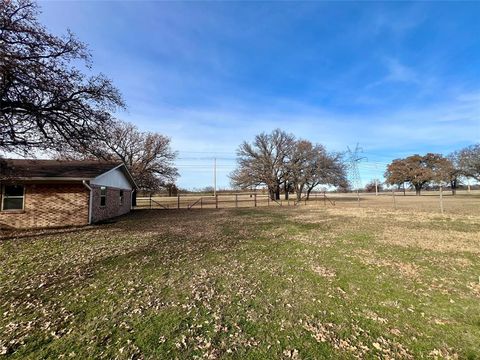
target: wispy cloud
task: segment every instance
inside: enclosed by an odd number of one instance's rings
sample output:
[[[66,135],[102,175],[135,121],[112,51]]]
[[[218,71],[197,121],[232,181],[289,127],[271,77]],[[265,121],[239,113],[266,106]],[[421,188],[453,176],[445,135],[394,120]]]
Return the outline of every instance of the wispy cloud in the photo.
[[[233,167],[236,148],[244,140],[252,140],[255,135],[263,131],[270,131],[278,127],[301,137],[326,145],[330,150],[344,151],[348,145],[353,146],[358,142],[367,152],[374,153],[383,158],[395,158],[407,153],[435,151],[448,153],[460,147],[480,141],[480,118],[478,96],[479,92],[461,94],[447,101],[419,106],[411,106],[396,110],[356,114],[337,112],[303,103],[277,99],[263,100],[263,104],[231,102],[224,98],[221,102],[223,106],[205,107],[160,107],[153,104],[144,104],[141,111],[135,110],[135,116],[124,114],[145,130],[153,130],[166,134],[172,138],[174,148],[183,152],[209,152],[210,156],[228,154],[233,160],[227,163]],[[182,177],[179,182],[183,186],[190,186],[202,176],[209,182],[210,173],[200,175],[194,170],[181,169]],[[228,186],[227,172],[219,176],[219,183]]]
[[[383,60],[383,63],[387,74],[382,77],[382,78],[366,86],[367,89],[386,84],[391,83],[400,83],[421,84],[421,77],[413,68],[401,63],[399,59],[388,57]]]

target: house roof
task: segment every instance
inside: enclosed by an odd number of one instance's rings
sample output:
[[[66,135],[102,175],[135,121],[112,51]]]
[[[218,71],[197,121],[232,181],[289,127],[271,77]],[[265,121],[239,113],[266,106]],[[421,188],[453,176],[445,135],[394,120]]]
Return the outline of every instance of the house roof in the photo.
[[[0,159],[0,178],[33,180],[37,179],[48,180],[90,180],[113,169],[120,168],[133,185],[135,186],[134,180],[124,164],[120,162],[92,161],[90,160],[43,160],[21,159]]]

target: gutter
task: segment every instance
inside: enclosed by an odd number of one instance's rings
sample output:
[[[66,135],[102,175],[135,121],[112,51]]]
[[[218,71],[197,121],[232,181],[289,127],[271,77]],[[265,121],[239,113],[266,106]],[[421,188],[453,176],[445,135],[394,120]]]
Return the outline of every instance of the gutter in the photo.
[[[92,222],[92,210],[93,194],[93,190],[86,181],[87,180],[82,180],[82,184],[89,190],[89,199],[88,218],[88,224],[90,225]]]
[[[82,177],[78,178],[74,177],[50,177],[46,176],[48,177],[12,177],[13,180],[32,181],[78,181],[91,180],[94,178],[88,178]]]

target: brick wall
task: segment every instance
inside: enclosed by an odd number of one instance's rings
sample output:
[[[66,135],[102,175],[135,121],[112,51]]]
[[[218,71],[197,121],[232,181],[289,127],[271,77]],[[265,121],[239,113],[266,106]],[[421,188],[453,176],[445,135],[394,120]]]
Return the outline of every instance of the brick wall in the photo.
[[[120,189],[117,188],[107,187],[106,205],[102,207],[100,204],[100,186],[92,186],[92,222],[97,222],[118,216],[125,214],[129,212],[131,208],[131,190],[124,190],[123,203],[124,204],[120,204]]]
[[[0,228],[23,228],[46,227],[54,227],[74,225],[84,225],[88,223],[88,211],[89,191],[81,184],[25,184],[25,204],[23,212],[0,212]]]

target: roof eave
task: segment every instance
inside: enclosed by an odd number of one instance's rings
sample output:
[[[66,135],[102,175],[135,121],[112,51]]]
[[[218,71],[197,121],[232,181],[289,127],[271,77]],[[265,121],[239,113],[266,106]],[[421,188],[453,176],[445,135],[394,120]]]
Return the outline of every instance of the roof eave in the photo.
[[[75,177],[6,177],[4,178],[0,178],[0,181],[81,181],[89,181],[93,179],[94,178],[87,178],[83,177],[79,178]]]

